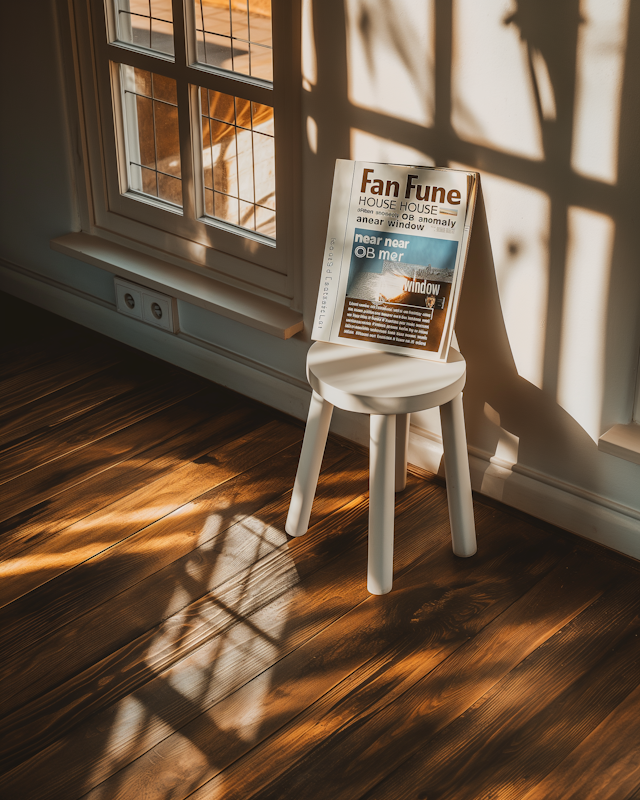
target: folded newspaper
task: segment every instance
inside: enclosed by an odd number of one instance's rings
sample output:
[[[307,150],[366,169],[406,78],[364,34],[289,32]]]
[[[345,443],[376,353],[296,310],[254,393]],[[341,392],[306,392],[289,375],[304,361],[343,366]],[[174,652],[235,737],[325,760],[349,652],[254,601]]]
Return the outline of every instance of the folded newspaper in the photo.
[[[478,173],[451,169],[337,160],[336,165],[320,289],[312,334],[313,340],[328,341],[442,361],[447,359],[466,259],[478,185]]]

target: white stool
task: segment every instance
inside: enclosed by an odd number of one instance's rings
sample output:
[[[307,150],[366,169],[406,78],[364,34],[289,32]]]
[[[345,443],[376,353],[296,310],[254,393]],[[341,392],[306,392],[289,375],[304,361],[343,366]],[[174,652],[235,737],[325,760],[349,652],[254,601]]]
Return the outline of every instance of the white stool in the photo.
[[[466,361],[455,349],[451,348],[448,363],[435,362],[393,354],[322,342],[311,345],[307,359],[307,376],[313,391],[306,429],[285,530],[291,536],[301,536],[307,529],[334,405],[348,411],[370,414],[370,476],[368,573],[367,588],[371,594],[385,594],[391,590],[393,581],[394,493],[405,488],[410,413],[440,406],[448,501],[453,550],[456,555],[466,557],[474,555],[477,549],[461,391],[466,381]]]

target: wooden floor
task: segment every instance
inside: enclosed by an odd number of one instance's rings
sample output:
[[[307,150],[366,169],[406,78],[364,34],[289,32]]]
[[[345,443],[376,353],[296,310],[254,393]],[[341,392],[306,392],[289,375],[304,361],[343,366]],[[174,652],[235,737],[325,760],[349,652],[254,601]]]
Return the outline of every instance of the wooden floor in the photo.
[[[238,395],[3,295],[4,358],[0,385],[0,517],[0,797],[8,800],[97,799],[168,800],[419,798],[423,800],[640,798],[640,574],[637,563],[533,520],[475,499],[480,552],[473,559],[455,559],[450,550],[445,488],[439,480],[413,475],[397,502],[394,592],[373,598],[366,592],[367,456],[335,439],[328,445],[310,533],[291,540],[282,532],[303,432],[302,424]]]

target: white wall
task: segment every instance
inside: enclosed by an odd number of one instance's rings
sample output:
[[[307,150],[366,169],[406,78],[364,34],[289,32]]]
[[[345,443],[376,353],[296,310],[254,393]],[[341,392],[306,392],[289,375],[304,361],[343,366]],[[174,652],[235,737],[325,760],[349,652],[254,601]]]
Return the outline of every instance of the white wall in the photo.
[[[483,188],[457,327],[458,340],[469,364],[465,406],[475,488],[605,544],[640,557],[640,466],[598,451],[597,439],[609,426],[630,421],[640,338],[639,226],[636,220],[640,130],[640,9],[626,0],[518,3],[507,0],[456,0],[452,3],[361,0],[303,0],[303,216],[304,312],[308,327],[314,308],[334,162],[337,157],[464,166],[481,171]],[[69,150],[77,144],[73,111],[65,108],[59,52],[68,57],[66,35],[56,29],[55,0],[39,5],[37,16],[26,4],[13,4],[14,30],[27,31],[31,58],[24,60],[24,37],[6,35],[2,48],[3,107],[21,124],[2,125],[0,155],[2,190],[0,273],[7,289],[91,324],[93,299],[102,303],[95,325],[116,336],[302,416],[306,400],[304,373],[305,336],[284,342],[184,303],[180,314],[185,337],[167,347],[164,335],[142,331],[114,314],[111,274],[50,251],[49,239],[79,228]],[[415,417],[411,451],[414,462],[435,470],[439,460],[437,415],[428,413]],[[364,438],[363,419],[351,428],[338,419],[338,430]]]

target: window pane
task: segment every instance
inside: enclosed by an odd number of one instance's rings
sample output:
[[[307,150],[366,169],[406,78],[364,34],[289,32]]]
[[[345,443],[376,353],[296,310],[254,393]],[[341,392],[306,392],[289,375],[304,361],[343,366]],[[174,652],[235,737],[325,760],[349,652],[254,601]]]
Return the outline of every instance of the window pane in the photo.
[[[234,97],[220,92],[209,90],[209,92],[202,90],[201,94],[204,93],[209,98],[208,113],[211,118],[235,124],[235,108]]]
[[[156,164],[154,136],[153,111],[153,100],[148,98],[135,95],[135,112],[137,120],[137,142],[139,158],[134,160],[141,165],[156,170]]]
[[[182,188],[176,82],[171,79],[126,65],[121,65],[120,70],[123,93],[124,130],[128,162],[129,190],[156,197],[174,205],[182,206]]]
[[[275,156],[273,132],[273,107],[251,102],[244,99],[200,88],[201,112],[201,130],[203,146],[203,179],[205,190],[205,215],[275,238]]]
[[[117,40],[140,48],[152,50],[173,56],[174,52],[172,7],[171,0],[107,0],[113,3],[117,22]]]
[[[197,59],[201,63],[269,81],[273,81],[271,18],[271,0],[193,0],[195,13],[197,52]]]
[[[253,133],[253,147],[255,163],[255,173],[256,203],[275,211],[275,176],[273,167],[275,159],[273,138],[257,133]]]
[[[211,139],[212,147],[211,164],[213,176],[213,183],[209,188],[237,197],[238,191],[235,127],[231,125],[211,121]],[[214,161],[213,153],[217,154]]]

